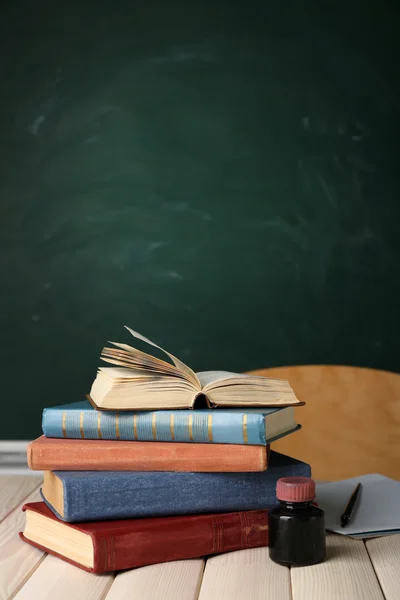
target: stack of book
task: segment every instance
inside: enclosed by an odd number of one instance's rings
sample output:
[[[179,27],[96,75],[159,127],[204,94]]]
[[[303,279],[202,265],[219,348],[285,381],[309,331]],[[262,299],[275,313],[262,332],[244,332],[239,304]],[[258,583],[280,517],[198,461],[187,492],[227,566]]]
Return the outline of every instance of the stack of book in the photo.
[[[310,465],[269,450],[273,441],[298,429],[293,407],[301,405],[287,381],[217,371],[196,373],[168,352],[168,362],[125,344],[113,343],[114,348],[104,347],[101,358],[114,366],[99,368],[87,400],[44,409],[42,423],[43,435],[28,446],[28,463],[31,469],[45,471],[42,492],[43,502],[25,504],[26,520],[24,532],[20,534],[23,540],[89,571],[101,573],[180,559],[185,559],[245,548],[268,545],[268,509],[276,505],[275,490],[277,479],[287,476],[311,476]],[[151,341],[129,329],[133,336],[155,347]]]

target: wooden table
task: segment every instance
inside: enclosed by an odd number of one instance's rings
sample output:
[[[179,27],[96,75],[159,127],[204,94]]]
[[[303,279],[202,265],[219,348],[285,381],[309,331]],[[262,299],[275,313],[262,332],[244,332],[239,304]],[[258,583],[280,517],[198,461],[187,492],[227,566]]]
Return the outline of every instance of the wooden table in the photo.
[[[24,526],[24,516],[21,509],[23,502],[39,501],[40,478],[33,476],[0,476],[0,600],[15,598],[19,600],[122,600],[126,599],[145,600],[380,600],[398,600],[400,596],[400,535],[370,540],[365,543],[334,535],[327,536],[328,560],[324,563],[313,567],[290,569],[276,565],[269,560],[267,548],[261,548],[219,555],[207,560],[200,559],[161,564],[124,572],[116,576],[112,575],[95,576],[46,554],[19,540],[18,533]],[[164,584],[160,585],[161,576]]]

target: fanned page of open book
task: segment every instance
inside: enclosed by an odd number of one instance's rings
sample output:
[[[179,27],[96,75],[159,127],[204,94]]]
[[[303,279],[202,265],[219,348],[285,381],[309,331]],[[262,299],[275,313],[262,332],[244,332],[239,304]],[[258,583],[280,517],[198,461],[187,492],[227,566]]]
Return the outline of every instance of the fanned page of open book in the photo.
[[[209,371],[196,374],[180,360],[138,332],[126,327],[132,336],[152,346],[165,353],[173,364],[146,353],[126,344],[114,342],[109,342],[113,347],[104,347],[100,358],[114,367],[100,367],[88,397],[96,409],[111,410],[141,410],[194,408],[198,397],[205,398],[208,406],[253,406],[276,407],[302,404],[296,397],[288,381],[246,375],[224,371]]]

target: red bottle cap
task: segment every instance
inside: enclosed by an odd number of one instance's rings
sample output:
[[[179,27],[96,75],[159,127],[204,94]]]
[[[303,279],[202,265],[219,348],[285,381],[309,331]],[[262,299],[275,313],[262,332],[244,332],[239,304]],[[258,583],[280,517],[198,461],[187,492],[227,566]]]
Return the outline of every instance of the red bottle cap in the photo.
[[[295,503],[298,502],[306,502],[314,500],[315,496],[315,483],[313,479],[304,477],[286,477],[278,480],[276,488],[276,495],[278,500]]]

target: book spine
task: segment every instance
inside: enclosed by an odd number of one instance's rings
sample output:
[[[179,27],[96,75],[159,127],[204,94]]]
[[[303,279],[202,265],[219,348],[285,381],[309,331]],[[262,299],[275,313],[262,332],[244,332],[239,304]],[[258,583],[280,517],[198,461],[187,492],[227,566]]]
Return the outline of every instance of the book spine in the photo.
[[[271,451],[267,471],[255,473],[123,472],[57,471],[53,474],[61,480],[64,492],[63,515],[59,515],[48,501],[49,508],[64,521],[71,522],[119,519],[227,512],[266,509],[276,505],[276,497],[275,492],[277,480],[281,477],[296,476],[311,477],[310,465]]]
[[[49,408],[43,410],[42,427],[43,433],[46,437],[61,438],[100,439],[118,440],[211,443],[231,444],[266,445],[265,422],[264,415],[255,413],[229,413],[216,410],[206,411],[163,411],[132,413],[121,413],[90,410],[64,410],[56,408]]]
[[[163,519],[163,525],[159,526],[156,518],[152,524],[148,518],[145,531],[128,530],[121,535],[98,533],[94,533],[94,573],[100,573],[129,569],[157,563],[195,558],[220,553],[268,545],[268,511],[239,512],[226,514],[200,515],[193,517],[173,517],[169,519]]]
[[[28,445],[27,452],[28,465],[32,470],[49,471],[61,470],[86,471],[164,471],[217,472],[249,472],[264,471],[267,467],[267,451],[265,446],[253,446],[214,444],[210,445],[167,442],[132,442],[101,440],[54,439],[42,437]]]

